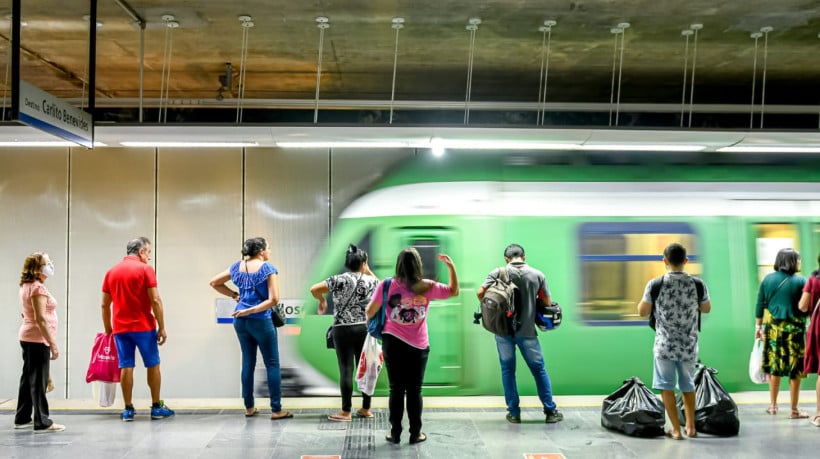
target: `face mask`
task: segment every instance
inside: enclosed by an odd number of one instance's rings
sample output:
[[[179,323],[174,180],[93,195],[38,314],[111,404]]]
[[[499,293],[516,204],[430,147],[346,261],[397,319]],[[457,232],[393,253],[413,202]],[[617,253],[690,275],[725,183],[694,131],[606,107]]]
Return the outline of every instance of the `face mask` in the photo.
[[[43,267],[42,272],[45,276],[52,277],[54,274],[54,268],[53,263],[49,263]]]

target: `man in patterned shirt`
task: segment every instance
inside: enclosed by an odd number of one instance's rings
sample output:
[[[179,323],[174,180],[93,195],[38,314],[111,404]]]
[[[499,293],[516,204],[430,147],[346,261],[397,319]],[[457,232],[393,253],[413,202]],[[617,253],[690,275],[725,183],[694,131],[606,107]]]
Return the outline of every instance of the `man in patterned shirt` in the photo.
[[[694,385],[694,370],[698,354],[698,312],[708,313],[711,309],[711,304],[705,284],[700,299],[696,286],[696,279],[682,270],[688,261],[685,248],[680,243],[673,243],[665,248],[663,261],[668,272],[664,276],[655,304],[656,332],[654,343],[654,361],[653,388],[662,391],[662,399],[672,427],[667,436],[673,439],[682,440],[681,426],[678,418],[675,398],[676,376],[678,387],[682,393],[686,422],[686,434],[690,437],[697,436],[694,421],[695,390]],[[651,288],[653,283],[651,280],[646,286],[642,299],[638,304],[638,313],[642,316],[648,316],[652,308]]]

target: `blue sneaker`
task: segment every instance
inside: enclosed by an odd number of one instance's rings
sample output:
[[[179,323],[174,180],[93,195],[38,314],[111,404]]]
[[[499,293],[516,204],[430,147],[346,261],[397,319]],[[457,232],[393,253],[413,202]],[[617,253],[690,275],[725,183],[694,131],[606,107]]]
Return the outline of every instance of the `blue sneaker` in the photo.
[[[135,415],[135,410],[133,409],[128,409],[126,408],[121,414],[121,418],[123,422],[129,422],[134,421]]]
[[[151,419],[155,419],[154,420],[167,418],[175,415],[174,411],[165,406],[164,401],[160,400],[160,407],[153,407],[152,405],[151,412]]]

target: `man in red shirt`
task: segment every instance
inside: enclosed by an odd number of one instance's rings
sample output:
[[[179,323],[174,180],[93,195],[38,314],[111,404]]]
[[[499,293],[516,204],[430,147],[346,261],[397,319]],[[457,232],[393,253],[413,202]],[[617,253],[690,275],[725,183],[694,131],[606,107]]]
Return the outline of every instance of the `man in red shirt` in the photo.
[[[121,415],[123,421],[134,421],[135,410],[132,404],[133,376],[135,364],[135,350],[139,349],[144,364],[147,369],[147,380],[152,398],[151,419],[163,419],[174,415],[174,411],[166,407],[160,397],[161,376],[158,345],[164,344],[166,337],[164,324],[163,305],[157,287],[156,275],[152,267],[146,263],[150,260],[151,244],[149,238],[141,237],[129,242],[127,246],[127,256],[107,272],[102,285],[102,320],[106,335],[114,333],[121,372],[121,385],[125,408]]]

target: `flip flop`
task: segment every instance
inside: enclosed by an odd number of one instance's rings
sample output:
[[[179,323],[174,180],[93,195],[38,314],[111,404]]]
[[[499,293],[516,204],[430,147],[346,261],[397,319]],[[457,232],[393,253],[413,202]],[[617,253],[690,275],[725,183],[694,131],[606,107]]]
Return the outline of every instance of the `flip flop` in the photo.
[[[671,431],[666,431],[665,434],[665,436],[671,439],[676,440],[684,440],[682,434],[673,434],[673,432]]]
[[[815,426],[818,427],[820,427],[820,416],[815,416],[811,419],[810,423]]]
[[[790,415],[790,419],[805,419],[809,418],[809,416],[807,412],[796,410],[792,410]]]
[[[778,411],[778,407],[776,406],[771,406],[766,409],[766,413],[772,415],[776,415]]]
[[[243,415],[247,418],[256,416],[259,412],[258,408],[253,408],[253,411],[250,413],[247,412]]]
[[[327,416],[327,419],[331,421],[340,422],[351,422],[353,418],[340,416],[336,414],[332,414]]]
[[[695,431],[691,434],[687,433],[687,436],[690,438],[697,438],[698,434],[697,435],[697,431]]]
[[[373,418],[374,416],[374,415],[371,411],[371,413],[364,414],[360,411],[357,411],[356,416],[360,418]]]
[[[288,418],[292,418],[294,417],[293,413],[292,413],[288,411],[282,411],[282,415],[277,416],[274,414],[271,415],[271,420],[279,420]]]

